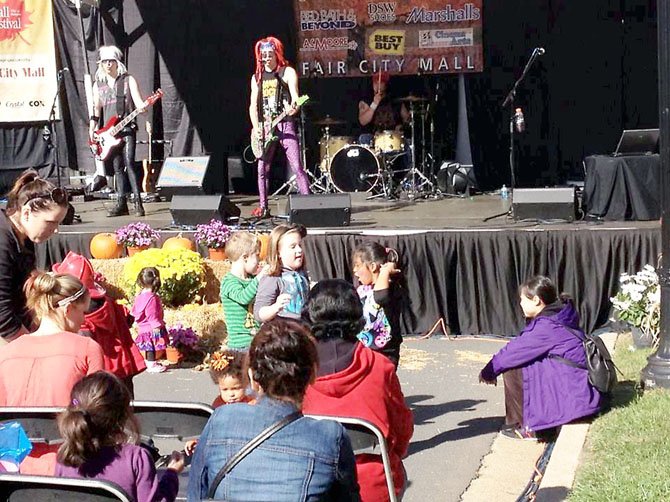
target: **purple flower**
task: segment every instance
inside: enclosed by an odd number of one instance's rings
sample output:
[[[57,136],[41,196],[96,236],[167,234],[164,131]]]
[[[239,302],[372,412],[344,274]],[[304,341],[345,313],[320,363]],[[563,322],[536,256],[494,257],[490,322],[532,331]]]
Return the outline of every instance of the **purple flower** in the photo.
[[[160,234],[149,225],[141,222],[135,222],[120,228],[116,231],[116,238],[118,243],[134,247],[148,247],[154,242],[159,240]]]
[[[217,219],[213,219],[207,224],[198,225],[194,234],[195,241],[209,248],[223,248],[225,245],[231,234],[231,229],[223,222]]]
[[[176,324],[168,329],[169,345],[175,348],[182,349],[193,349],[199,344],[199,338],[193,329],[189,327],[185,329],[182,324]]]

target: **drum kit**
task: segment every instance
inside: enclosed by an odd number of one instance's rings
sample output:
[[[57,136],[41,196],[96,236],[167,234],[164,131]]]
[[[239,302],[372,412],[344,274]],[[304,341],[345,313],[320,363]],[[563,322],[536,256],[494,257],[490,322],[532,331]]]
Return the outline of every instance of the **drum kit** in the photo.
[[[321,129],[321,138],[319,142],[319,162],[310,187],[313,193],[354,192],[364,192],[372,194],[367,198],[383,197],[389,199],[399,197],[400,192],[405,192],[409,199],[424,196],[441,194],[433,177],[432,156],[426,153],[425,122],[427,113],[427,98],[411,96],[395,99],[409,108],[409,138],[404,138],[402,131],[392,130],[379,131],[375,134],[370,145],[360,144],[351,136],[332,135],[332,128],[345,125],[345,121],[327,116],[313,123]],[[417,166],[417,157],[415,147],[418,133],[417,119],[421,121],[421,150],[423,158],[420,166]]]

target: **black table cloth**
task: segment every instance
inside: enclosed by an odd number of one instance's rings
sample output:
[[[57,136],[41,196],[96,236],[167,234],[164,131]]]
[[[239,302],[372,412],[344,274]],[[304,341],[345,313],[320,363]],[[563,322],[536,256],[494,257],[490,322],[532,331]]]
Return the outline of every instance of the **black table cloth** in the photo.
[[[616,157],[600,155],[586,157],[585,162],[586,172],[583,201],[584,210],[589,217],[601,217],[607,220],[650,220],[659,219],[661,214],[660,193],[660,158],[658,154],[649,155]]]

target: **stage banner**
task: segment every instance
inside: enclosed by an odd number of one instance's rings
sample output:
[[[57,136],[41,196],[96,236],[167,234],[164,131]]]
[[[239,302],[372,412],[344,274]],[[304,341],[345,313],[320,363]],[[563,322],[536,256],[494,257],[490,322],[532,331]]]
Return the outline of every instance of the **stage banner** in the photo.
[[[52,0],[0,0],[0,123],[47,121],[57,87],[57,77],[52,9]]]
[[[407,0],[385,1],[355,0],[294,0],[298,35],[298,72],[300,77],[345,77],[369,75],[380,70],[393,74],[408,75],[440,73],[480,72],[483,68],[482,27],[482,0],[454,0],[448,3],[443,0]]]

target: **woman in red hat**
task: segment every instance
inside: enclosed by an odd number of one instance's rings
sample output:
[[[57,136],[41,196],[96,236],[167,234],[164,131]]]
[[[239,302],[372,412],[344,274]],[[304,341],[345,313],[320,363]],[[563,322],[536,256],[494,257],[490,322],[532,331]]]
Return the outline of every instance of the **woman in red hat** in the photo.
[[[84,257],[70,251],[61,264],[53,265],[53,270],[58,273],[67,273],[79,278],[87,288],[91,298],[90,306],[86,312],[79,334],[92,337],[103,348],[104,362],[104,369],[114,374],[122,380],[130,392],[132,397],[134,392],[132,378],[146,369],[143,357],[137,348],[132,338],[129,328],[129,316],[127,310],[106,294],[106,290],[95,281],[95,273],[89,260]]]

